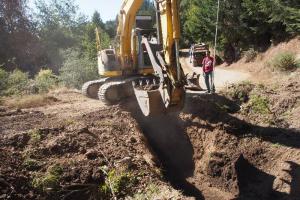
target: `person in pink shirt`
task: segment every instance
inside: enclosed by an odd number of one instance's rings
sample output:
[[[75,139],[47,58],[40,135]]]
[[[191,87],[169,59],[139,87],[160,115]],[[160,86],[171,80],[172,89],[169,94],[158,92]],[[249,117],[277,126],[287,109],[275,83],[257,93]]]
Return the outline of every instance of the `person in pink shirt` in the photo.
[[[215,92],[215,88],[213,80],[213,74],[214,66],[213,68],[214,62],[214,58],[210,56],[210,51],[207,51],[205,56],[202,62],[203,75],[205,80],[205,82],[207,89],[207,93],[213,93]]]

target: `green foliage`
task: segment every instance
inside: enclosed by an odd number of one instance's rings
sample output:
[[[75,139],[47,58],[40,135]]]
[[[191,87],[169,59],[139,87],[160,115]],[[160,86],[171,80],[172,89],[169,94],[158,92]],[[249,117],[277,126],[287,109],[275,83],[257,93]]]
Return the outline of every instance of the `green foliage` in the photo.
[[[38,89],[39,93],[43,93],[47,92],[51,89],[57,85],[58,80],[57,76],[54,75],[52,71],[53,70],[47,69],[45,70],[40,70],[40,71],[37,76],[36,74],[35,80],[35,84]]]
[[[41,131],[38,129],[33,129],[28,132],[28,133],[30,137],[30,143],[35,144],[39,142],[40,142],[41,138],[42,140]]]
[[[40,45],[44,51],[43,56],[46,61],[43,65],[51,66],[51,68],[54,72],[58,72],[59,67],[61,66],[64,60],[60,54],[60,50],[69,48],[81,45],[82,35],[84,35],[84,27],[86,23],[86,19],[79,14],[78,10],[78,6],[76,5],[74,0],[63,0],[59,1],[55,0],[51,0],[47,1],[43,0],[39,0],[36,2],[37,12],[35,18],[37,19],[38,33],[40,40]]]
[[[110,20],[106,22],[105,25],[105,30],[109,36],[111,38],[115,38],[117,29],[117,20]]]
[[[99,27],[103,30],[105,30],[105,25],[102,20],[100,16],[100,13],[96,11],[95,11],[92,17],[92,21],[93,25],[96,25],[94,26]]]
[[[52,166],[51,166],[48,168],[46,173],[42,175],[40,174],[35,174],[37,175],[33,178],[32,185],[33,187],[39,190],[44,191],[51,189],[52,190],[56,190],[59,188],[59,184],[61,176],[63,172],[63,171],[60,165],[56,164]]]
[[[289,71],[294,70],[298,67],[300,66],[297,60],[295,55],[289,52],[283,52],[276,55],[271,62],[272,67],[278,70],[283,71]]]
[[[63,171],[63,169],[59,164],[55,164],[51,166],[50,166],[47,171],[48,171],[48,173],[53,175],[58,176],[62,175]]]
[[[7,87],[6,94],[9,95],[20,95],[28,93],[29,79],[28,73],[25,73],[17,69],[10,73],[7,82]]]
[[[255,112],[253,113],[263,114],[267,114],[271,113],[271,112],[269,108],[269,102],[267,98],[259,95],[251,95],[250,102],[249,100],[249,105],[248,105],[251,111]]]
[[[90,60],[88,57],[80,55],[79,50],[77,49],[69,49],[63,52],[62,52],[65,58],[65,61],[62,68],[60,70],[60,75],[59,79],[65,86],[70,87],[74,87],[79,89],[85,81],[93,80],[98,78],[97,68],[97,64],[95,60]]]
[[[252,48],[249,49],[249,50],[245,52],[244,57],[245,57],[245,61],[246,63],[251,62],[255,59],[257,55],[257,51],[256,51]]]
[[[96,27],[98,27],[94,24],[87,24],[85,28],[85,33],[82,42],[82,47],[85,54],[90,60],[96,60],[97,58],[96,36]],[[98,28],[100,36],[100,44],[102,49],[106,49],[109,48],[111,41],[110,37],[109,36],[104,30],[99,27]]]
[[[25,159],[22,165],[28,170],[33,171],[39,169],[41,165],[40,164],[38,161],[33,159],[28,158],[26,159]]]
[[[107,170],[106,167],[101,167],[102,171],[106,174],[105,182],[99,187],[100,193],[101,193],[107,197],[112,197],[113,194],[117,196],[121,196],[125,194],[126,194],[127,191],[131,189],[136,182],[136,178],[133,175],[133,174],[126,172],[119,172],[113,169],[114,170]]]
[[[224,48],[227,46],[232,46],[241,49],[247,49],[252,46],[260,50],[263,50],[271,44],[271,42],[279,42],[288,37],[296,35],[300,33],[300,4],[293,0],[286,1],[280,0],[271,1],[269,0],[259,0],[255,1],[251,0],[233,0],[229,1],[220,1],[219,42],[218,40],[219,47]],[[216,13],[217,1],[209,0],[182,0],[180,4],[181,15],[181,19],[183,27],[183,34],[186,40],[193,42],[198,42],[213,43],[215,31]]]
[[[225,91],[225,95],[229,97],[234,100],[236,100],[240,103],[244,103],[248,101],[249,99],[250,92],[254,89],[254,85],[250,82],[246,81],[243,82],[238,84],[234,84],[229,87],[228,90]]]
[[[0,96],[3,95],[4,95],[5,89],[6,91],[8,85],[8,81],[9,73],[4,70],[0,68]]]

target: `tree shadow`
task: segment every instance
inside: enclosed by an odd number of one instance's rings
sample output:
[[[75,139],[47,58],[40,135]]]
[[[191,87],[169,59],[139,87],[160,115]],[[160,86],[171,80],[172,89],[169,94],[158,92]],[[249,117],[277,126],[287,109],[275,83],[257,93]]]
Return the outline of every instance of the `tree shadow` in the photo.
[[[193,118],[199,117],[201,119],[206,121],[210,124],[221,124],[222,128],[228,133],[236,136],[237,137],[257,137],[265,141],[272,142],[272,143],[294,148],[300,148],[300,131],[298,130],[285,128],[271,127],[265,127],[249,123],[234,116],[231,114],[239,111],[239,105],[233,101],[223,96],[217,94],[211,95],[205,95],[197,95],[189,96],[186,101],[186,105],[183,112],[187,114],[192,114]]]

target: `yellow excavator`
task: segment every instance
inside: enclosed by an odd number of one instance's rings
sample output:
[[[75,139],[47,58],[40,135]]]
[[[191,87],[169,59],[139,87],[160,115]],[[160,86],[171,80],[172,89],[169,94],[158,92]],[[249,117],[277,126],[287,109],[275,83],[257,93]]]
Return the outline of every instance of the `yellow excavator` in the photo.
[[[179,4],[179,0],[155,0],[156,14],[156,29],[153,28],[152,18],[149,16],[136,16],[144,0],[123,0],[118,20],[119,21],[117,33],[118,47],[109,49],[101,49],[99,32],[96,33],[98,52],[98,69],[101,79],[87,82],[83,85],[82,90],[83,94],[91,98],[97,98],[105,103],[110,105],[118,103],[127,97],[135,96],[142,112],[146,116],[171,112],[178,111],[182,109],[184,105],[186,80],[179,61],[179,41],[180,37]]]

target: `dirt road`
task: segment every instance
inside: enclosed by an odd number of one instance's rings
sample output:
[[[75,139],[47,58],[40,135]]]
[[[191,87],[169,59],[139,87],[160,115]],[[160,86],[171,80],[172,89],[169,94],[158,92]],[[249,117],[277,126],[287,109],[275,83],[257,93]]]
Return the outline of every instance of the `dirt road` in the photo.
[[[249,79],[251,75],[247,73],[227,68],[218,66],[215,69],[214,78],[214,82],[217,90],[219,90],[231,84],[239,82],[248,80]],[[191,63],[189,62],[189,58],[185,57],[183,57],[182,59],[181,57],[181,62],[183,69],[186,75],[187,73],[191,74],[194,72],[197,74],[202,74],[202,68],[198,67],[193,67]],[[206,88],[203,77],[201,75],[200,77],[200,85],[202,88]]]

